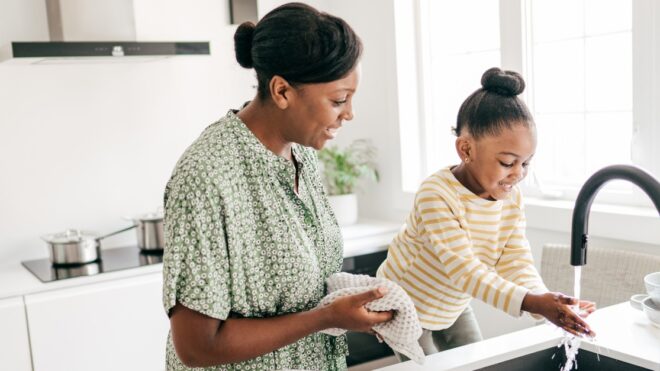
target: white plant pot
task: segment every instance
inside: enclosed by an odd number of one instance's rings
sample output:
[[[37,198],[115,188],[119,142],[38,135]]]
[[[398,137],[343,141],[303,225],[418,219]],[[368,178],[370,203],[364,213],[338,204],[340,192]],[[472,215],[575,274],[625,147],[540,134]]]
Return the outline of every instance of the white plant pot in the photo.
[[[358,211],[357,194],[346,194],[344,195],[336,195],[328,197],[330,205],[332,208],[339,224],[343,226],[347,225],[356,224],[358,217]]]

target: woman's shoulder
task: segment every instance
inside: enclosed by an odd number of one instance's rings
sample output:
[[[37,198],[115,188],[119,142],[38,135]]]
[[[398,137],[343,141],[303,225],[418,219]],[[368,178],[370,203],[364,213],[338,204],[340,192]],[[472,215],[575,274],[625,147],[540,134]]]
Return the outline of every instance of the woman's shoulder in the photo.
[[[207,127],[194,142],[189,145],[177,161],[172,174],[171,180],[178,178],[202,178],[206,177],[219,178],[229,178],[237,176],[235,172],[237,166],[239,166],[241,156],[240,143],[241,129],[235,115],[231,111]]]
[[[216,147],[220,146],[227,147],[235,147],[245,141],[240,139],[247,135],[246,130],[248,130],[237,115],[236,115],[234,110],[230,110],[224,115],[205,128],[196,141],[190,147],[202,147],[207,146]]]

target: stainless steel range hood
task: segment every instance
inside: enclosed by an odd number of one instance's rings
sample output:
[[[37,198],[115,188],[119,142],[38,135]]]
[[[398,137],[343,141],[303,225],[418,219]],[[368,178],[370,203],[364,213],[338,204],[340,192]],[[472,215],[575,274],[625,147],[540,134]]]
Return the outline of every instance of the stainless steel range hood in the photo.
[[[117,59],[149,56],[210,55],[209,41],[169,41],[153,40],[153,34],[149,41],[139,41],[139,30],[144,28],[157,14],[150,14],[140,17],[136,16],[136,9],[133,0],[34,0],[34,8],[46,13],[48,40],[24,41],[13,41],[0,50],[0,61],[12,58],[16,59],[53,58],[94,58]]]

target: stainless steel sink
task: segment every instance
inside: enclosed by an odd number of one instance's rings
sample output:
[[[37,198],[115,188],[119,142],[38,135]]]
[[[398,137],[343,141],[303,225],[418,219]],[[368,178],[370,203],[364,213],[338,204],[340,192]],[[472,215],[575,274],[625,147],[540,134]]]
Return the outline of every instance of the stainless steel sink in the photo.
[[[517,358],[479,369],[477,370],[500,371],[513,371],[517,370],[544,371],[559,371],[565,362],[565,355],[563,349],[555,347],[521,356]],[[628,371],[649,370],[649,369],[630,364],[616,359],[601,355],[598,356],[594,353],[580,348],[577,357],[577,368],[571,370],[588,371],[594,370],[603,371]]]

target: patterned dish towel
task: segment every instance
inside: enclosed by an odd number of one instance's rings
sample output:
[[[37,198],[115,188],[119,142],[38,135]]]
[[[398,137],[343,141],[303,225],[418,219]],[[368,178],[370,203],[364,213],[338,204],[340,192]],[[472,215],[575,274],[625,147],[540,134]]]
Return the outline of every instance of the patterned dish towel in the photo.
[[[392,349],[404,355],[419,364],[424,364],[425,355],[418,341],[422,334],[422,329],[413,303],[403,289],[395,283],[385,278],[376,278],[366,275],[355,275],[347,273],[337,273],[330,276],[327,280],[328,295],[321,300],[319,307],[327,306],[339,297],[358,294],[384,286],[388,290],[384,297],[368,303],[364,306],[371,311],[387,311],[394,310],[396,313],[391,321],[375,325],[373,329]],[[334,336],[338,336],[346,332],[346,330],[332,327],[321,332]]]

